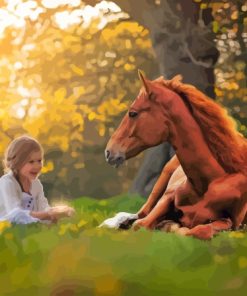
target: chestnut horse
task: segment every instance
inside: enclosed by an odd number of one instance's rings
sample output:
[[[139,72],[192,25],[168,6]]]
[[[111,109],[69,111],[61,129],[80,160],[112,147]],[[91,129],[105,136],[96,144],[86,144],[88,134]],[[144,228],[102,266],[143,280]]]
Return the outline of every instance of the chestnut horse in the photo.
[[[142,88],[121,123],[108,142],[105,153],[106,159],[111,165],[120,165],[127,159],[135,156],[145,149],[158,145],[163,142],[168,141],[173,147],[176,154],[165,166],[147,201],[138,213],[139,218],[134,224],[134,229],[141,227],[152,229],[163,226],[164,230],[192,236],[203,239],[209,239],[221,230],[236,229],[246,222],[247,218],[247,141],[241,134],[236,131],[233,120],[226,114],[225,110],[194,87],[190,85],[182,83],[179,75],[170,80],[165,80],[161,77],[153,81],[147,80],[139,70],[139,76],[143,84]],[[162,219],[168,223],[159,223]]]

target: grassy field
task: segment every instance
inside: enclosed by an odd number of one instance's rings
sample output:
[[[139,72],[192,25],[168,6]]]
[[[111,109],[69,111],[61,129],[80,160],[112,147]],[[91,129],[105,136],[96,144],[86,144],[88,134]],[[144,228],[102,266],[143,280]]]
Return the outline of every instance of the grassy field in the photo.
[[[46,225],[21,225],[14,226],[4,222],[0,223],[0,295],[42,295],[115,295],[188,295],[202,296],[206,295],[229,296],[247,295],[247,234],[243,232],[224,232],[209,242],[201,241],[196,239],[158,232],[140,231],[117,231],[96,228],[104,219],[119,211],[135,212],[143,202],[141,198],[134,196],[121,196],[99,201],[84,197],[72,202],[78,213],[70,220],[65,219],[57,224],[50,227]]]

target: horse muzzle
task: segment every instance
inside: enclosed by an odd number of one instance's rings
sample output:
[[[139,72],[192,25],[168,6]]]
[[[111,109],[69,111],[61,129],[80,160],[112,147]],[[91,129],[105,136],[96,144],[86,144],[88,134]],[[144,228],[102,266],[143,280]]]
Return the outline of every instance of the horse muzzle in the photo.
[[[116,168],[122,164],[123,164],[126,158],[124,153],[120,152],[115,153],[110,150],[106,149],[105,152],[105,158],[107,162],[111,165],[115,166]]]

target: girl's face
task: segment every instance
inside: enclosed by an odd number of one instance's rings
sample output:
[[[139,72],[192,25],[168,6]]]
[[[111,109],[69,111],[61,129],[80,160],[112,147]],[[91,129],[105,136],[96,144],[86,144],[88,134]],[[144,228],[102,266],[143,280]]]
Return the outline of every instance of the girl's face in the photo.
[[[34,180],[38,177],[43,165],[43,160],[41,151],[35,151],[31,153],[28,160],[22,167],[19,172],[20,177],[25,178],[26,178],[30,181]]]

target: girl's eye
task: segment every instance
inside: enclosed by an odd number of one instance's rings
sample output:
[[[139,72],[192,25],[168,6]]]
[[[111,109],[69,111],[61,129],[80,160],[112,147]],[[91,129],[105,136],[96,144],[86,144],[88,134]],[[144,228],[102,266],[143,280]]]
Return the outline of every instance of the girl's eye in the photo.
[[[35,162],[32,160],[28,162],[31,163],[31,164]]]
[[[43,163],[42,162],[41,158],[40,160],[38,160],[39,163]]]

